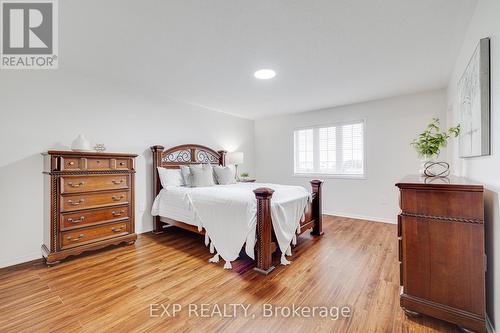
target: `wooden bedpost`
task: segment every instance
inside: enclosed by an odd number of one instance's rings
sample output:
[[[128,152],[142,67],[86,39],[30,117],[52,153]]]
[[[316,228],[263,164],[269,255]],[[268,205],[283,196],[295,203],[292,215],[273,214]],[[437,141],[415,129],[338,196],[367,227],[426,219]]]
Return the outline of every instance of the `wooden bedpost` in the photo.
[[[157,167],[161,165],[161,157],[163,150],[164,152],[164,147],[159,145],[151,146],[151,150],[153,154],[153,158],[152,183],[153,193],[152,200],[154,200],[161,190],[161,185]],[[160,216],[155,216],[153,222],[153,233],[158,234],[163,232],[162,223],[160,220]]]
[[[258,272],[267,275],[276,268],[272,265],[272,231],[271,208],[270,201],[274,191],[268,188],[258,188],[253,191],[255,194],[257,201],[257,248],[256,255],[257,266],[253,269]]]
[[[219,154],[219,165],[224,166],[225,166],[225,158],[227,151],[223,150],[220,150],[216,152],[220,153]]]
[[[319,180],[311,180],[312,191],[313,195],[312,208],[312,217],[315,221],[315,223],[311,235],[318,236],[323,235],[322,220],[322,185],[323,181]]]

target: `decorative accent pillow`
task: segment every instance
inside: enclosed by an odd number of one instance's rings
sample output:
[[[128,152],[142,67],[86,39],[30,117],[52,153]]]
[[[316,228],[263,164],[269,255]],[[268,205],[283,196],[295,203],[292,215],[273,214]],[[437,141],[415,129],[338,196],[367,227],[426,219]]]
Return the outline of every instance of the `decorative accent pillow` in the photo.
[[[215,185],[213,175],[213,170],[211,166],[212,165],[204,165],[200,168],[196,167],[190,167],[190,171],[191,175],[190,177],[191,181],[191,187],[202,187],[213,186]]]
[[[180,168],[182,176],[184,183],[186,186],[190,187],[192,186],[191,181],[191,173],[190,168],[202,168],[202,165],[200,164],[194,164],[192,165],[188,165],[190,166],[184,165],[180,166]]]
[[[229,167],[215,166],[214,171],[217,181],[218,184],[223,185],[232,184],[236,183],[234,171],[230,168]]]
[[[166,186],[180,186],[184,185],[184,181],[180,169],[169,169],[161,167],[157,167],[160,179],[161,184],[163,188],[166,188]]]

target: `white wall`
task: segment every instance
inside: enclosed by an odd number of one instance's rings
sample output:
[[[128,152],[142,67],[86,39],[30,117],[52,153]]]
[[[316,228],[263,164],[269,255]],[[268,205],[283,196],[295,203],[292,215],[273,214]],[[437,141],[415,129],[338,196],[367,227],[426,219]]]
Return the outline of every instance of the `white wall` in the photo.
[[[167,147],[185,143],[200,143],[216,149],[236,150],[245,152],[245,164],[241,166],[241,171],[253,171],[253,121],[232,116],[169,100],[160,100],[143,92],[137,87],[126,87],[111,83],[104,83],[60,69],[53,71],[3,71],[0,75],[0,237],[0,267],[11,265],[41,257],[43,209],[42,168],[41,153],[51,148],[67,148],[79,133],[83,133],[94,143],[104,143],[109,151],[132,152],[140,155],[137,160],[136,215],[136,232],[144,232],[152,229],[152,219],[149,213],[151,202],[151,158],[149,146],[160,143]]]
[[[420,94],[404,96],[323,110],[255,120],[256,173],[259,181],[267,181],[308,186],[309,178],[293,177],[293,130],[298,127],[323,124],[329,124],[352,120],[365,119],[366,123],[367,160],[366,167],[367,176],[365,180],[329,178],[325,178],[323,206],[325,213],[389,222],[395,222],[398,211],[398,193],[394,184],[405,175],[419,172],[419,160],[410,143],[415,136],[422,131],[432,117],[440,117],[445,123],[446,109],[446,99],[444,89]]]
[[[500,182],[500,68],[498,61],[500,57],[500,0],[480,0],[477,6],[466,35],[449,84],[448,93],[449,115],[448,119],[450,123],[457,123],[457,83],[474,51],[477,44],[481,38],[491,37],[491,111],[492,147],[491,156],[462,159],[458,158],[458,145],[454,145],[453,149],[449,149],[449,153],[453,160],[454,172],[459,175],[465,176],[485,184],[487,189],[486,196],[486,218],[487,226],[486,230],[488,261],[487,284],[487,307],[490,320],[494,322],[500,320],[500,225],[499,204]]]

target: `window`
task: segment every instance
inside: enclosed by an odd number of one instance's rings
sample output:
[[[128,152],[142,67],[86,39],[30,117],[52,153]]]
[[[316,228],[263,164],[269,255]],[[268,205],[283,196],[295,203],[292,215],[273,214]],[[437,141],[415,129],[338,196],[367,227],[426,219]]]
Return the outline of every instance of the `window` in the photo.
[[[294,130],[295,174],[319,174],[363,177],[365,172],[364,149],[364,121],[356,121],[358,122],[321,127],[316,127]]]

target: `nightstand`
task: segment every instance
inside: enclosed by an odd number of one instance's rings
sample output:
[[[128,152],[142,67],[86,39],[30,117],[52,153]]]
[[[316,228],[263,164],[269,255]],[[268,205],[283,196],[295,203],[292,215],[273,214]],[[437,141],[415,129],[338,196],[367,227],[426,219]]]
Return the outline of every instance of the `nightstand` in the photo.
[[[252,179],[246,178],[248,179],[239,179],[238,182],[246,183],[255,182],[256,182],[256,179]]]

